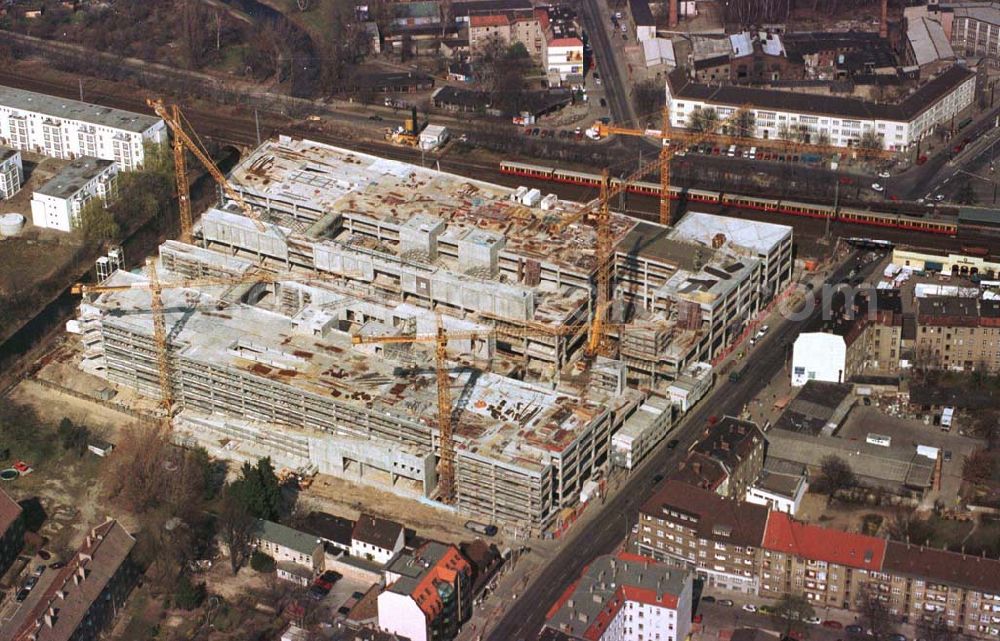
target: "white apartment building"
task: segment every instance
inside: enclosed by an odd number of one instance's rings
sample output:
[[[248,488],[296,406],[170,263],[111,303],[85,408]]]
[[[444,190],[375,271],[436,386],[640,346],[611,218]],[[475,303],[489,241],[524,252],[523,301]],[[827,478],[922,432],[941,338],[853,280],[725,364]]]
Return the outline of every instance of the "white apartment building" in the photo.
[[[691,627],[692,575],[688,570],[656,562],[649,558],[620,551],[617,555],[600,556],[585,569],[580,579],[567,590],[553,608],[545,626],[558,631],[570,638],[594,641],[680,641],[687,638]]]
[[[896,151],[906,150],[934,130],[937,125],[948,127],[959,124],[953,121],[964,110],[972,105],[975,97],[976,74],[961,66],[953,66],[924,84],[899,103],[876,103],[853,98],[737,86],[715,86],[692,82],[682,70],[669,74],[666,86],[666,96],[673,128],[687,128],[691,114],[700,109],[715,109],[721,122],[745,106],[753,113],[755,126],[752,136],[765,139],[783,138],[805,132],[807,142],[817,142],[825,136],[833,146],[851,147],[858,144],[865,132],[874,131],[881,137],[884,149]]]
[[[0,199],[5,200],[10,198],[19,191],[23,183],[23,168],[20,152],[16,150],[0,148]]]
[[[8,87],[0,86],[0,144],[17,149],[31,151],[55,158],[72,159],[88,156],[115,161],[122,170],[132,170],[142,166],[144,159],[143,142],[163,142],[167,141],[166,124],[155,117]]]
[[[87,202],[96,197],[106,200],[117,195],[117,177],[119,169],[115,162],[91,157],[82,157],[71,162],[52,178],[33,192],[31,203],[32,221],[35,226],[69,232],[78,225],[80,213]]]
[[[560,81],[565,81],[570,75],[582,75],[584,71],[583,41],[575,36],[566,38],[555,38],[549,41],[546,50],[546,68],[550,74],[558,74]]]

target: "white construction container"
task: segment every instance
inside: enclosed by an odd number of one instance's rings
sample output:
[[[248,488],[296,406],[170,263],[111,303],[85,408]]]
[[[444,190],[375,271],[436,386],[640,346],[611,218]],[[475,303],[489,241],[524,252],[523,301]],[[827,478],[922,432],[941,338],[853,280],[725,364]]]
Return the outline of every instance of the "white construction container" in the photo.
[[[521,203],[526,206],[532,207],[536,206],[540,203],[542,196],[540,190],[536,188],[532,188],[521,197]]]

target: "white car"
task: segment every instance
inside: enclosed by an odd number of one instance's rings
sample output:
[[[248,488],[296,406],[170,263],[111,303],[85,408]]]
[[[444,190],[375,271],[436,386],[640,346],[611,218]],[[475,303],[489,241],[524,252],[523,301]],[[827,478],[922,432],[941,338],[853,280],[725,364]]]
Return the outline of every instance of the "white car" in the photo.
[[[756,606],[752,604],[746,604],[742,606],[742,609],[747,612],[753,613],[757,612],[757,606]]]
[[[889,171],[882,171],[877,174],[879,178],[889,178],[891,175]]]
[[[806,619],[806,623],[813,625],[817,625],[821,624],[822,620],[818,617],[817,616],[813,616]]]
[[[871,185],[871,187],[874,191],[879,192],[880,192],[884,191],[884,187],[880,184],[876,182]]]
[[[944,200],[945,196],[942,194],[937,194],[933,197],[935,201],[940,202]]]

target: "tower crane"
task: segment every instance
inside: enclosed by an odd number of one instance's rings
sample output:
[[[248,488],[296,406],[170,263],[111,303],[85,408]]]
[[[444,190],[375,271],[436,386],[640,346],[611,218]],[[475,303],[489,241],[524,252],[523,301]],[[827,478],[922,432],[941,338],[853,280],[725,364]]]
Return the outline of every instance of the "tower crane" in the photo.
[[[662,110],[662,128],[658,130],[649,129],[643,130],[605,124],[600,122],[595,124],[599,135],[603,137],[613,134],[659,138],[662,142],[658,159],[661,189],[661,196],[659,204],[659,222],[665,225],[670,223],[669,191],[670,185],[670,162],[677,150],[690,145],[709,141],[725,144],[745,146],[749,145],[769,149],[795,150],[800,151],[807,150],[819,153],[834,153],[839,154],[848,151],[862,157],[884,158],[893,156],[893,152],[881,149],[870,149],[858,147],[846,148],[825,144],[819,144],[779,139],[762,139],[744,136],[739,121],[742,114],[750,113],[751,105],[743,105],[735,110],[729,119],[717,125],[712,129],[722,129],[722,134],[714,131],[696,132],[674,130],[671,126],[669,108],[665,105]],[[738,135],[731,135],[725,132],[734,127]]]
[[[237,204],[246,216],[252,220],[260,232],[267,229],[258,212],[246,201],[240,192],[233,188],[206,151],[195,133],[189,134],[184,125],[187,121],[177,104],[166,107],[162,99],[147,99],[147,104],[167,125],[173,134],[173,153],[175,169],[175,179],[178,196],[181,232],[180,241],[190,244],[193,231],[193,219],[190,198],[190,188],[186,171],[185,149],[189,150],[202,165],[227,196]]]
[[[352,344],[404,344],[435,343],[435,368],[437,388],[438,418],[440,445],[440,458],[438,468],[439,497],[442,502],[450,504],[455,501],[454,450],[451,391],[447,365],[447,346],[450,340],[475,340],[499,337],[524,338],[535,336],[553,336],[570,335],[591,324],[563,325],[552,327],[505,327],[497,326],[488,330],[446,331],[439,314],[436,332],[427,334],[367,336],[359,334],[352,335]],[[623,330],[647,327],[641,324],[613,324]],[[662,324],[648,324],[649,328],[662,327]],[[602,323],[602,329],[607,329],[607,325]]]

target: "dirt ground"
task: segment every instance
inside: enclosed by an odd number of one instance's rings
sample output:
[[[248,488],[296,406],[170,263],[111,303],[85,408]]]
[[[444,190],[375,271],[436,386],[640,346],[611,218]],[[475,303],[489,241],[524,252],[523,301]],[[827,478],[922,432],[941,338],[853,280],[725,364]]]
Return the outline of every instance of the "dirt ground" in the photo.
[[[475,535],[463,527],[466,519],[445,510],[421,503],[416,500],[391,494],[369,486],[357,485],[345,480],[331,476],[319,475],[310,488],[299,493],[296,510],[302,514],[314,510],[319,510],[347,518],[356,519],[363,509],[365,513],[395,520],[416,531],[419,536],[456,543],[463,539],[472,539]]]

